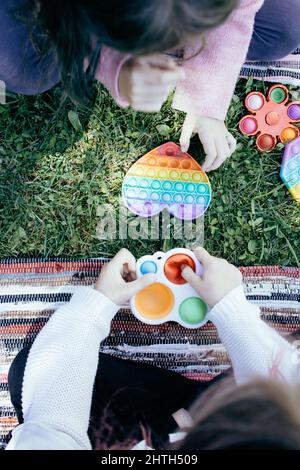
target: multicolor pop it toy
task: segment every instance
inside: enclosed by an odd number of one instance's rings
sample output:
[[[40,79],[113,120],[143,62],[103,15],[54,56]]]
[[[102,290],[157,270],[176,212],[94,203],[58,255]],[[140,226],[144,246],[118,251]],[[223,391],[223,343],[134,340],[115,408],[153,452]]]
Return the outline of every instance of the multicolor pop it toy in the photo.
[[[261,92],[252,92],[248,94],[245,100],[245,104],[248,110],[253,113],[242,118],[239,124],[239,129],[244,135],[251,136],[258,134],[256,145],[259,150],[265,152],[269,152],[273,150],[279,140],[284,144],[296,138],[300,135],[300,130],[292,124],[300,123],[300,102],[291,102],[287,105],[289,98],[289,91],[284,85],[275,85],[270,88],[267,99]]]
[[[287,144],[285,150],[281,167],[280,176],[290,192],[293,198],[300,204],[300,136],[298,138]]]
[[[199,164],[187,153],[182,153],[180,147],[174,143],[170,142],[158,147],[139,159],[129,170],[124,179],[122,190],[122,194],[125,205],[135,214],[144,217],[150,217],[156,215],[166,208],[171,214],[180,219],[191,220],[202,216],[210,204],[212,191],[208,177]]]
[[[185,280],[181,274],[181,266],[185,264],[189,266],[199,275],[203,275],[203,268],[193,253],[189,250],[182,248],[169,250],[167,253],[162,252],[158,252],[151,256],[144,256],[137,261],[136,271],[138,278],[148,273],[155,273],[157,276],[157,281],[141,291],[131,299],[131,308],[134,315],[143,322],[152,325],[156,325],[170,321],[175,321],[187,328],[198,328],[207,322],[208,306],[199,296],[196,292]]]

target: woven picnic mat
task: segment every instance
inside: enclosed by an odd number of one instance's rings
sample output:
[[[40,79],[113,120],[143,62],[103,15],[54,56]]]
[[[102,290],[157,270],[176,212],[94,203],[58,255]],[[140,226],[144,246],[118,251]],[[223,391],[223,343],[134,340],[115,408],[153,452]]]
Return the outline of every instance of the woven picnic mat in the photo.
[[[258,80],[294,85],[295,86],[300,86],[300,48],[299,48],[286,57],[277,61],[261,62],[246,62],[241,69],[240,76],[244,78],[252,77]]]
[[[51,316],[56,308],[67,302],[78,285],[90,285],[94,283],[105,261],[104,259],[69,260],[55,259],[51,260],[21,259],[22,260],[0,260],[0,441],[0,446],[5,447],[9,431],[15,427],[17,423],[14,411],[10,401],[7,383],[8,370],[15,356],[24,346],[32,344],[35,337]],[[229,359],[218,337],[215,327],[210,322],[200,329],[188,330],[174,323],[169,323],[158,326],[149,326],[141,323],[135,319],[128,308],[122,308],[113,321],[110,335],[100,346],[100,351],[128,360],[140,361],[175,371],[195,380],[208,381],[229,367]],[[284,336],[300,328],[300,268],[263,267],[240,268],[244,276],[245,286],[248,299],[261,306],[262,318],[279,331]]]

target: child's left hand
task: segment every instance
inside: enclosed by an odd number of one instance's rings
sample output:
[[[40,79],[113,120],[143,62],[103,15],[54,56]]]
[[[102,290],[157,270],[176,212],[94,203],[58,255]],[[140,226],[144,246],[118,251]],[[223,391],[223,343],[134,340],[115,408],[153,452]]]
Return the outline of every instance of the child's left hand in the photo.
[[[216,119],[204,117],[200,117],[192,113],[187,113],[183,126],[180,141],[182,151],[186,152],[189,148],[191,136],[194,132],[198,133],[199,137],[204,149],[206,156],[202,169],[207,172],[214,170],[220,167],[225,160],[230,157],[236,148],[236,139],[229,132],[226,127],[224,122]]]
[[[112,260],[111,262],[104,266],[98,279],[95,286],[96,290],[103,294],[113,302],[118,305],[122,305],[130,300],[133,296],[146,287],[155,282],[156,278],[155,274],[147,274],[138,279],[136,277],[135,271],[136,261],[133,255],[128,250],[123,248],[117,254]]]

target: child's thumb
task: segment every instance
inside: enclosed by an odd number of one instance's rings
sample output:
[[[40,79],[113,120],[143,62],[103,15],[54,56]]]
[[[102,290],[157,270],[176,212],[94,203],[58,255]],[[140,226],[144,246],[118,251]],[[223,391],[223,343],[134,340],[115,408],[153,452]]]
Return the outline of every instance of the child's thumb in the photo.
[[[198,275],[188,266],[183,264],[182,269],[182,273],[181,271],[182,276],[191,286],[195,291],[201,295],[202,280],[199,275]]]
[[[153,274],[146,274],[140,278],[127,284],[126,288],[128,293],[128,297],[131,298],[135,295],[140,291],[152,284],[156,281],[156,276]]]
[[[187,152],[188,149],[190,144],[190,140],[192,135],[194,131],[195,123],[194,117],[192,115],[188,114],[187,114],[184,122],[183,125],[180,138],[180,144],[182,152]]]

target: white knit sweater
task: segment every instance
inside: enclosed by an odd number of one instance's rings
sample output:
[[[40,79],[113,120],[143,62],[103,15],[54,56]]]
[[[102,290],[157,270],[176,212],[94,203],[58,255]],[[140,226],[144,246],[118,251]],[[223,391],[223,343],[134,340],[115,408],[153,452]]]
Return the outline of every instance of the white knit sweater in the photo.
[[[22,396],[24,423],[15,428],[7,449],[91,449],[91,445],[87,434],[94,381],[98,363],[99,344],[109,333],[111,321],[119,307],[94,289],[89,287],[79,287],[70,302],[57,310],[35,340],[29,354],[24,376]],[[295,359],[295,349],[260,319],[260,309],[246,300],[242,285],[231,292],[210,311],[209,318],[216,326],[221,339],[230,356],[237,383],[243,383],[257,376],[267,377],[273,374],[274,362],[279,363],[277,372],[281,379],[289,382],[298,381],[300,376],[299,365]]]

